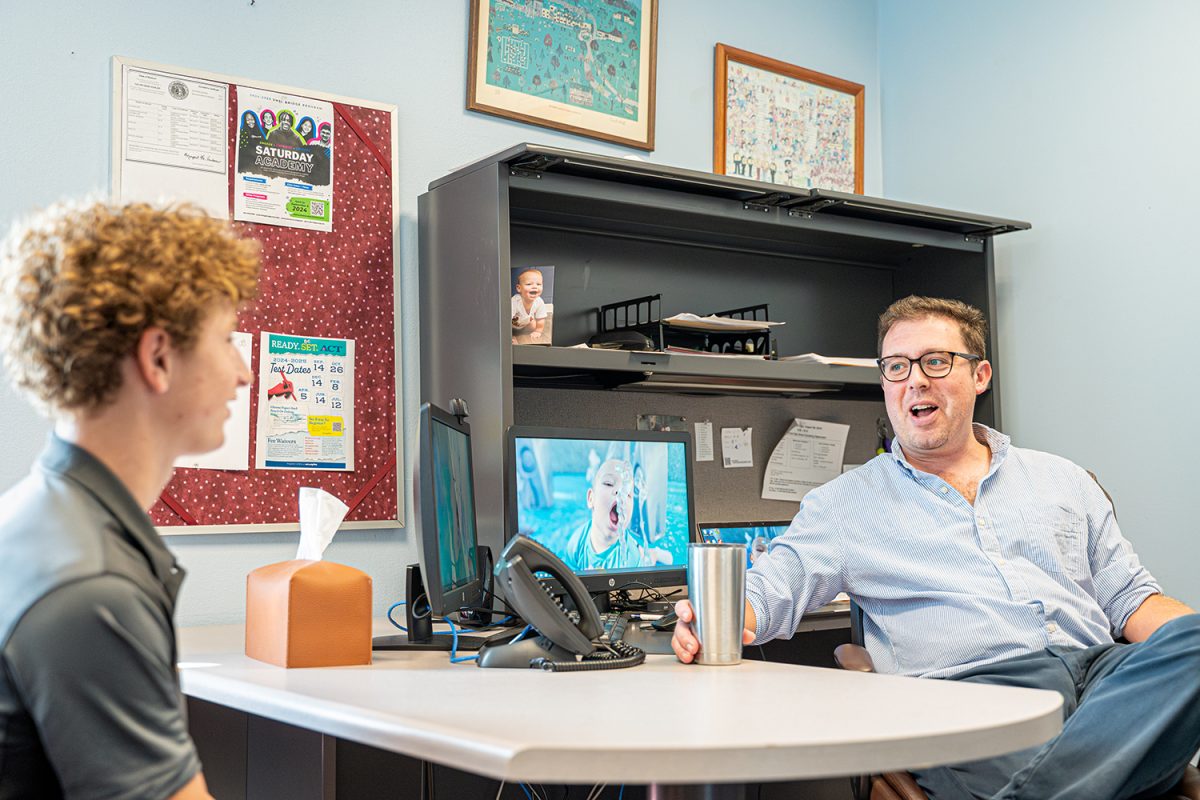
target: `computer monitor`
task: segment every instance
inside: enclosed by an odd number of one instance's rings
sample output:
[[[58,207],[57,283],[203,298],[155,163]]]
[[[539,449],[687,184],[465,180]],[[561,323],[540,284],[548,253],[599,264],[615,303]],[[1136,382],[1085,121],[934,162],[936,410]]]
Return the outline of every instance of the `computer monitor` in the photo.
[[[456,640],[451,634],[433,631],[433,621],[464,608],[479,609],[487,607],[485,590],[486,576],[481,573],[478,557],[470,431],[466,421],[430,404],[423,404],[419,416],[419,452],[414,480],[414,492],[421,525],[421,564],[409,566],[406,577],[405,610],[407,633],[375,636],[372,645],[374,650],[450,650]],[[484,638],[459,635],[456,642],[460,650],[478,650]],[[490,614],[475,614],[478,622],[488,622]]]
[[[700,534],[702,541],[714,543],[741,544],[746,548],[746,564],[748,569],[761,554],[765,553],[770,541],[785,532],[790,525],[790,521],[754,521],[750,522],[700,523]]]
[[[691,436],[682,432],[576,429],[514,426],[508,430],[506,454],[506,538],[523,533],[551,549],[595,594],[619,589],[686,585],[687,545],[696,539],[694,516]]]
[[[422,574],[430,610],[434,617],[442,617],[461,608],[478,608],[484,606],[484,577],[480,574],[476,552],[478,541],[476,523],[470,429],[465,421],[436,406],[426,403],[420,408],[419,429],[419,456],[415,481],[418,485],[418,512],[421,520]]]

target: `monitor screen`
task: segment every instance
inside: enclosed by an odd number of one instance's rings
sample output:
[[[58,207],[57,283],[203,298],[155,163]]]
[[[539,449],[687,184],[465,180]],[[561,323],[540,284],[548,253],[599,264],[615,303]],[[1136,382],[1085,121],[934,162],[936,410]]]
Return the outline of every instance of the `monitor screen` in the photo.
[[[746,548],[746,564],[748,569],[759,557],[766,552],[770,541],[786,531],[791,524],[787,520],[776,522],[753,522],[709,523],[700,525],[700,534],[703,541],[713,543],[740,544]]]
[[[509,432],[508,532],[529,535],[560,557],[594,592],[625,587],[676,585],[686,582],[687,544],[695,539],[690,437],[686,432],[610,431],[513,427]]]
[[[421,409],[420,428],[421,449],[418,479],[420,485],[424,581],[433,615],[440,616],[464,606],[480,606],[482,602],[481,577],[478,571],[476,555],[477,536],[469,425],[435,406],[426,403]]]

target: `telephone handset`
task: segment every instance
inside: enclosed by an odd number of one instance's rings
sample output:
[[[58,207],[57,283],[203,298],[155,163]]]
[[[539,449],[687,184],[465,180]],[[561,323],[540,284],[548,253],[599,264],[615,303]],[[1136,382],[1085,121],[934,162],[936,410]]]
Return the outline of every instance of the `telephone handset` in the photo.
[[[517,535],[509,542],[501,553],[495,569],[496,584],[508,602],[540,635],[536,638],[483,648],[477,661],[478,666],[536,668],[552,671],[603,669],[633,666],[644,662],[645,652],[621,642],[598,642],[603,630],[603,624],[587,590],[577,576],[555,555],[543,545],[525,536]],[[565,589],[577,609],[578,622],[574,621],[562,603],[537,576],[537,572],[549,573]]]

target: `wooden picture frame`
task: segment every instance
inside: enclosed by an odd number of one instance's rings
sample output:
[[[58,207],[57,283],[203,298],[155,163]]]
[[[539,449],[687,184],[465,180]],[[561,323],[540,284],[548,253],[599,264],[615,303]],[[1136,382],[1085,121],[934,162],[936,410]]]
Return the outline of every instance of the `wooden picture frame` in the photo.
[[[713,172],[803,188],[817,188],[863,194],[864,90],[863,85],[718,43],[715,51]],[[771,112],[772,99],[786,102],[773,104],[785,113]],[[823,118],[818,129],[818,115]]]
[[[471,0],[467,109],[646,150],[654,150],[654,130],[658,0],[627,0],[621,7],[601,0],[576,0],[572,7],[597,12],[584,21],[565,14],[534,15],[535,0]],[[553,11],[555,6],[537,4]]]

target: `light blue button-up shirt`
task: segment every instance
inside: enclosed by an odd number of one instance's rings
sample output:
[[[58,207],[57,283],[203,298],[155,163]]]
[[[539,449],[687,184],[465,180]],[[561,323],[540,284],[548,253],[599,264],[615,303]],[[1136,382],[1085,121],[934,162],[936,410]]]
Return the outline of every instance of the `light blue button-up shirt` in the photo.
[[[1144,599],[1161,590],[1120,532],[1110,502],[1086,471],[1061,457],[1011,446],[1009,437],[979,424],[975,436],[991,448],[991,466],[979,485],[974,506],[943,479],[910,466],[899,447],[807,494],[788,531],[773,541],[769,551],[747,574],[746,593],[757,617],[756,642],[792,635],[803,613],[826,604],[844,590],[864,609],[864,642],[879,672],[942,678],[975,667],[1053,646],[1082,647],[1111,642]]]

